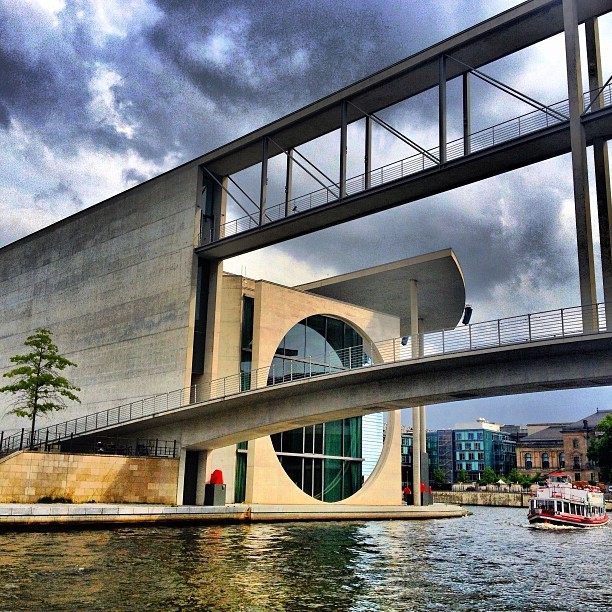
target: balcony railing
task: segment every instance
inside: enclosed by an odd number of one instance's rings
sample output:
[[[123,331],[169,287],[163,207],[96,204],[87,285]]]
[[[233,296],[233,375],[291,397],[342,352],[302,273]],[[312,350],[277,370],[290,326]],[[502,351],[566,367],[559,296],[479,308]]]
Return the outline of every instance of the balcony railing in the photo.
[[[26,431],[6,437],[0,431],[0,455],[23,449],[56,443],[121,424],[183,408],[198,403],[230,397],[244,392],[322,376],[326,376],[365,367],[422,359],[427,357],[506,347],[548,340],[606,333],[605,303],[591,306],[580,306],[515,316],[421,334],[417,337],[401,337],[352,347],[335,352],[331,355],[316,355],[298,358],[281,357],[281,365],[236,374],[182,389],[160,394],[36,430],[32,439]],[[418,357],[413,357],[413,342],[415,346]]]
[[[470,134],[465,144],[463,137],[447,143],[447,160],[451,161],[463,157],[466,151],[470,154],[487,149],[562,123],[559,115],[569,117],[569,100],[563,100],[541,110],[536,110]],[[439,146],[428,150],[429,155],[419,153],[370,171],[370,186],[374,187],[430,169],[437,166],[430,156],[439,159]],[[325,187],[290,200],[287,206],[285,202],[266,208],[266,224],[339,200],[339,191],[336,185],[330,184]],[[259,227],[256,219],[248,215],[227,222],[220,227],[220,239]],[[586,115],[598,109],[599,105],[603,108],[612,105],[612,83],[601,89],[597,105],[589,106],[591,91],[584,94]],[[347,197],[366,190],[366,174],[361,174],[347,180],[346,185]],[[200,235],[200,245],[208,244],[211,236]]]

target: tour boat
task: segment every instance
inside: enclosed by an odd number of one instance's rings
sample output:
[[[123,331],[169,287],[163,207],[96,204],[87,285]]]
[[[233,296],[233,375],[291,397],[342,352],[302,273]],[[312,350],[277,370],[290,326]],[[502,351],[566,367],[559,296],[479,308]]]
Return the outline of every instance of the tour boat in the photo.
[[[548,476],[545,486],[538,486],[534,496],[530,498],[528,518],[530,524],[535,525],[572,526],[582,528],[605,525],[609,519],[606,512],[604,494],[599,487],[592,486],[585,482],[572,482],[570,475],[560,472],[554,472]]]

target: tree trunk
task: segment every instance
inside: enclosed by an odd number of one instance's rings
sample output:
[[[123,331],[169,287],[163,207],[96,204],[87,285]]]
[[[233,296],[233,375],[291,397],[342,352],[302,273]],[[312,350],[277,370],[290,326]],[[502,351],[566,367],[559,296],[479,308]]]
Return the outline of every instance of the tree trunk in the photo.
[[[30,440],[30,450],[34,450],[34,439],[35,427],[36,413],[36,409],[35,407],[32,413],[32,422]]]

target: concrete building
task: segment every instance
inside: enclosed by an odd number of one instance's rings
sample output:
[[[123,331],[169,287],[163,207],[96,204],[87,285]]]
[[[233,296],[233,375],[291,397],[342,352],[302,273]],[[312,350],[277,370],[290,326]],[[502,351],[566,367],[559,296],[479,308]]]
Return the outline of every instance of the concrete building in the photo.
[[[70,376],[82,390],[82,404],[54,417],[58,421],[172,388],[200,388],[208,382],[239,374],[240,390],[331,371],[342,371],[412,350],[400,343],[401,333],[410,328],[414,306],[409,298],[411,284],[419,288],[418,320],[434,327],[454,326],[462,314],[465,296],[461,271],[451,249],[425,255],[294,288],[228,274],[219,275],[217,306],[211,318],[206,307],[208,285],[204,280],[205,268],[193,254],[193,237],[197,234],[198,216],[181,209],[179,198],[167,200],[169,208],[176,201],[169,228],[161,219],[163,206],[154,207],[152,194],[147,195],[153,216],[141,211],[141,199],[133,195],[100,206],[110,215],[100,222],[109,229],[100,236],[88,233],[87,213],[95,218],[101,215],[98,206],[0,250],[5,274],[2,312],[4,356],[19,352],[24,338],[39,326],[52,328],[63,353],[80,365]],[[394,450],[382,451],[382,414],[366,416],[365,431],[360,417],[314,425],[207,452],[179,445],[175,499],[187,503],[201,503],[204,485],[213,469],[221,469],[227,482],[227,502],[246,501],[253,503],[305,503],[362,499],[391,504],[400,491],[399,437]],[[386,341],[396,345],[388,356],[381,355],[377,346]],[[163,500],[168,500],[168,483],[164,481]],[[399,411],[391,417],[399,426]],[[359,492],[369,482],[367,495]],[[215,347],[207,351],[207,341]]]

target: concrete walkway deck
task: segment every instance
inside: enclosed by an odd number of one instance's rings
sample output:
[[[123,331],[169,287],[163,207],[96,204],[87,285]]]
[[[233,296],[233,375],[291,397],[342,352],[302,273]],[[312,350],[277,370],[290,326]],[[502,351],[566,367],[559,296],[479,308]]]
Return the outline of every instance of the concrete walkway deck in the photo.
[[[82,528],[119,525],[153,524],[228,523],[265,521],[350,520],[416,520],[463,517],[469,512],[460,506],[437,503],[429,506],[360,506],[338,505],[321,506],[317,505],[285,505],[235,504],[223,506],[176,506],[109,504],[0,504],[0,531],[19,529],[60,528]]]

